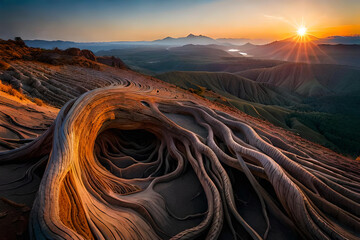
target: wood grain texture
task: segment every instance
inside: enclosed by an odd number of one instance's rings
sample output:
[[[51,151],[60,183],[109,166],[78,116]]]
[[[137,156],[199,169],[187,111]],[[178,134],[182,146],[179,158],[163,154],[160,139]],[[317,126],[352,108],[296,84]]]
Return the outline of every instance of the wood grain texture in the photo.
[[[30,216],[30,237],[38,239],[195,239],[201,238],[278,239],[300,238],[317,239],[358,239],[360,234],[360,188],[359,163],[338,162],[325,156],[312,154],[306,148],[294,147],[285,140],[271,134],[268,130],[252,127],[247,122],[194,101],[173,98],[169,95],[160,95],[151,87],[124,80],[120,85],[92,90],[65,104],[59,113],[53,125],[41,136],[20,148],[0,153],[0,165],[23,164],[31,166],[22,179],[1,184],[0,189],[19,189],[33,183],[32,178],[41,178]]]

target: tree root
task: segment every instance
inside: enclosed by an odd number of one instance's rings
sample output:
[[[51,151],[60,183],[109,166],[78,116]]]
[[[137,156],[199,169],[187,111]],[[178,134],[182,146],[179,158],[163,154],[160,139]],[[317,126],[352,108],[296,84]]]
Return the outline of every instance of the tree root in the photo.
[[[306,149],[297,148],[261,129],[254,129],[245,122],[193,102],[157,96],[151,88],[127,83],[125,87],[113,86],[88,92],[63,107],[54,123],[42,136],[19,148],[0,153],[0,168],[13,164],[21,166],[23,174],[11,180],[1,179],[0,192],[13,191],[22,191],[32,184],[34,175],[41,178],[31,212],[30,223],[30,236],[34,238],[63,239],[187,239],[200,238],[215,239],[230,236],[234,238],[273,239],[287,239],[295,237],[319,239],[360,239],[360,176],[353,173],[360,169],[358,163],[336,167],[336,163],[329,164],[321,156],[315,157]],[[251,208],[247,209],[242,201],[236,199],[234,194],[251,196]]]

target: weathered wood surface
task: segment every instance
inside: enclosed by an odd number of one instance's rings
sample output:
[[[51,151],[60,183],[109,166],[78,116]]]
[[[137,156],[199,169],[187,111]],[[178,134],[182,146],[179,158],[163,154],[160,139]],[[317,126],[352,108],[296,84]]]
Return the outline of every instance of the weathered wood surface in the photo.
[[[69,101],[60,111],[53,125],[41,136],[20,148],[0,153],[0,166],[19,165],[23,175],[15,179],[1,180],[0,192],[9,191],[25,194],[25,189],[32,189],[35,198],[30,215],[30,237],[38,239],[153,239],[168,238],[179,239],[206,238],[273,239],[296,237],[311,239],[358,239],[360,234],[360,186],[359,163],[341,163],[330,161],[325,156],[310,154],[307,149],[295,148],[267,131],[250,127],[246,122],[198,103],[159,95],[150,87],[124,81],[121,86],[112,86],[87,92],[75,100]],[[250,201],[244,204],[244,196],[249,197]]]

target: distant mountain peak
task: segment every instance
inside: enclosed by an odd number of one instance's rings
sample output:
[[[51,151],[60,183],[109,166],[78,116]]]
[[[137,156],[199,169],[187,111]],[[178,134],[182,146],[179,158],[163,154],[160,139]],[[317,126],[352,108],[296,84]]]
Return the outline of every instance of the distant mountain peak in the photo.
[[[249,42],[246,43],[242,46],[257,46]]]
[[[215,39],[202,35],[195,35],[191,33],[185,37],[180,37],[176,38],[170,37],[166,37],[166,38],[153,41],[153,43],[159,44],[172,45],[182,46],[183,45],[190,44],[201,45],[218,44],[218,43]]]
[[[213,39],[207,36],[201,35],[203,34],[197,35],[195,35],[191,33],[185,38],[204,38]]]

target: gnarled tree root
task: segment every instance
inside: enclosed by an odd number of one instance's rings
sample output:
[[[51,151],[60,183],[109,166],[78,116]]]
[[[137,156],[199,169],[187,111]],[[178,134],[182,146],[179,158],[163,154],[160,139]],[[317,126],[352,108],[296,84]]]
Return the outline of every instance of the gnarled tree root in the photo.
[[[40,137],[20,148],[0,153],[0,167],[17,163],[25,168],[23,177],[1,182],[0,192],[8,191],[21,192],[37,177],[41,178],[30,215],[30,236],[34,238],[63,239],[147,239],[170,238],[176,239],[205,238],[275,239],[297,237],[319,239],[358,239],[360,234],[360,177],[353,172],[360,167],[355,162],[352,170],[347,171],[347,166],[334,167],[325,163],[321,156],[317,157],[311,156],[306,149],[298,149],[262,130],[257,131],[241,120],[212,110],[205,106],[189,101],[156,96],[150,87],[129,84],[125,87],[113,86],[88,92],[63,107],[52,127]]]

